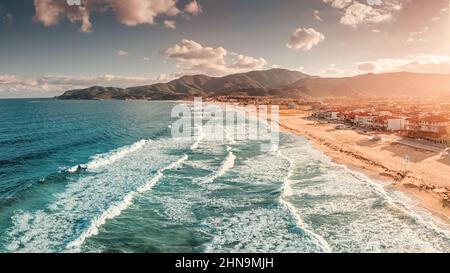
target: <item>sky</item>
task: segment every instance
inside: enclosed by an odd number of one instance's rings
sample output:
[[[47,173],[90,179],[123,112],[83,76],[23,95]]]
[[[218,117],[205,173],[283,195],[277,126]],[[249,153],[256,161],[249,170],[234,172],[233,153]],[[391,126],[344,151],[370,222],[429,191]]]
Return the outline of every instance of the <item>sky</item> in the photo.
[[[125,87],[168,81],[187,74],[205,74],[213,76],[274,68],[283,68],[325,77],[342,77],[360,74],[405,71],[425,73],[450,73],[450,31],[449,0],[126,0],[0,0],[0,97],[45,97],[57,95],[68,89],[82,88],[94,85]]]

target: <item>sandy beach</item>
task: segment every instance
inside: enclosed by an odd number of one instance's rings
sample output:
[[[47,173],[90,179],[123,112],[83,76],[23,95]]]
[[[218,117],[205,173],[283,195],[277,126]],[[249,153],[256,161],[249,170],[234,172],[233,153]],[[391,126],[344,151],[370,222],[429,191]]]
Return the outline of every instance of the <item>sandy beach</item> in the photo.
[[[437,152],[401,144],[395,141],[395,136],[391,135],[383,136],[383,140],[373,141],[367,133],[355,130],[341,130],[335,129],[336,124],[323,124],[309,118],[310,114],[307,110],[295,110],[281,109],[280,114],[280,129],[306,137],[313,142],[315,146],[331,157],[337,162],[359,170],[379,180],[385,180],[393,181],[395,187],[407,193],[415,199],[419,205],[429,210],[446,221],[450,221],[450,181],[449,177],[450,171],[450,157]],[[405,164],[405,157],[409,157],[409,164]]]

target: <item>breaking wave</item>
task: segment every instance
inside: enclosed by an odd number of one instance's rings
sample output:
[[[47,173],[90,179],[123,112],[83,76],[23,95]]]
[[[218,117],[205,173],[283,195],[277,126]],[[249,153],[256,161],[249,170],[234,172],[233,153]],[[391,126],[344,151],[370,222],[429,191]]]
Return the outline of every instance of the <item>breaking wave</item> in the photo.
[[[122,147],[113,151],[107,153],[96,155],[91,158],[91,161],[86,164],[79,165],[71,167],[67,171],[71,173],[74,173],[78,171],[80,167],[87,170],[92,171],[96,170],[111,164],[123,158],[128,155],[137,151],[150,142],[147,140],[141,140],[129,146]]]

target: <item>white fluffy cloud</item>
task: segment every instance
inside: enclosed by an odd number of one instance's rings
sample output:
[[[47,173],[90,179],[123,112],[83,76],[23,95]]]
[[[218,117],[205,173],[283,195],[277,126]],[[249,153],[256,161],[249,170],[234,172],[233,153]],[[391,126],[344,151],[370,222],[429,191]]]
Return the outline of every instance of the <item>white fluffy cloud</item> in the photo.
[[[199,3],[195,0],[193,0],[193,1],[187,4],[185,8],[185,10],[186,12],[191,14],[196,15],[202,12],[202,8]]]
[[[134,26],[144,24],[155,25],[155,19],[159,16],[173,17],[183,12],[177,6],[177,0],[84,0],[82,6],[72,5],[68,5],[66,0],[34,0],[35,10],[34,22],[38,22],[47,27],[57,25],[62,19],[66,18],[73,23],[81,22],[80,32],[89,32],[93,29],[90,17],[92,13],[100,13],[110,11],[114,12],[119,22],[128,26]],[[195,15],[202,11],[200,6],[195,0],[186,6],[186,12]]]
[[[167,49],[165,52],[168,57],[174,59],[181,64],[193,64],[191,65],[199,64],[205,62],[220,64],[224,64],[224,57],[228,54],[227,50],[222,47],[212,48],[214,47],[205,47],[199,43],[192,40],[183,39],[180,44],[177,44],[172,47]]]
[[[141,77],[132,77],[108,75],[85,77],[53,76],[32,77],[15,75],[0,75],[0,97],[5,97],[9,96],[20,97],[32,96],[36,97],[45,96],[53,96],[58,95],[65,91],[72,89],[86,88],[94,85],[120,87],[126,87],[156,83],[155,80],[151,78]]]
[[[42,23],[45,27],[53,26],[59,23],[65,16],[70,22],[74,23],[80,21],[81,23],[80,31],[85,32],[90,32],[92,28],[92,23],[91,23],[89,14],[90,14],[88,7],[84,6],[77,6],[75,5],[69,6],[65,0],[34,0],[35,10],[35,16],[33,17],[33,21]]]
[[[292,35],[288,43],[287,42],[287,47],[292,49],[296,49],[311,50],[312,48],[313,47],[321,42],[325,39],[325,36],[321,33],[312,28],[298,28]]]
[[[340,19],[340,23],[346,25],[354,27],[365,24],[376,24],[388,21],[392,19],[395,12],[401,10],[403,2],[407,0],[368,0],[364,1],[360,0],[323,0],[323,2],[332,4],[330,5],[335,8],[342,10],[342,15]]]
[[[126,25],[130,26],[134,26],[142,24],[155,24],[155,18],[160,15],[175,16],[180,12],[176,5],[176,0],[129,0],[125,1],[121,0],[104,0],[110,5],[111,5],[116,12],[119,21]]]
[[[256,58],[227,51],[224,47],[219,47],[215,48],[201,45],[201,44],[191,40],[184,39],[178,44],[165,50],[165,55],[176,62],[177,66],[183,69],[185,73],[193,74],[194,73],[200,73],[215,76],[220,76],[231,73],[245,72],[246,71],[262,69],[267,65],[267,61],[263,58]]]
[[[374,23],[378,23],[392,19],[392,14],[386,10],[374,8],[371,6],[355,2],[345,9],[345,14],[341,17],[340,22],[345,25],[356,26],[360,24]]]
[[[260,69],[264,68],[267,64],[267,61],[263,58],[256,58],[239,54],[239,55],[232,59],[230,64],[229,67],[233,69],[242,70],[249,70]]]

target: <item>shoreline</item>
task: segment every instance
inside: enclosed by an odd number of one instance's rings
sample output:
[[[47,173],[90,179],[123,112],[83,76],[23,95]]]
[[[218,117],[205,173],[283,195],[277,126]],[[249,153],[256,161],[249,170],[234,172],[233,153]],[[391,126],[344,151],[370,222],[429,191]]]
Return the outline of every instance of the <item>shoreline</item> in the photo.
[[[314,124],[314,120],[307,119],[310,115],[309,111],[294,109],[280,109],[279,118],[279,130],[304,137],[310,141],[314,147],[327,155],[335,162],[345,166],[352,170],[358,171],[379,182],[387,182],[395,189],[407,195],[417,206],[427,210],[433,215],[450,225],[450,182],[447,177],[450,172],[450,162],[441,163],[436,160],[437,154],[432,152],[409,146],[393,141],[381,142],[372,142],[368,140],[367,136],[355,130],[334,130],[335,124]],[[403,169],[403,155],[409,155],[412,161],[406,173]],[[220,102],[211,102],[212,104],[242,108],[242,105]]]
[[[390,148],[391,145],[395,146],[406,153],[413,151],[419,154],[429,154],[429,152],[422,151],[396,143],[385,143],[379,144],[377,149],[359,144],[367,136],[362,136],[359,132],[352,130],[348,130],[342,131],[338,130],[334,131],[334,124],[322,124],[318,126],[312,124],[313,120],[307,120],[305,115],[301,115],[300,110],[280,110],[280,131],[283,131],[307,138],[313,145],[313,146],[332,158],[333,161],[363,173],[381,182],[390,182],[394,188],[406,194],[410,197],[418,201],[417,205],[430,211],[432,214],[450,224],[450,204],[448,198],[450,191],[446,179],[445,172],[450,173],[450,166],[439,175],[433,174],[425,170],[429,166],[419,166],[415,163],[411,166],[406,175],[401,168],[397,167],[402,165],[402,160],[397,156],[389,155],[384,149]],[[437,176],[441,180],[435,180]]]
[[[306,110],[294,109],[280,109],[278,123],[280,132],[286,132],[304,137],[310,141],[314,147],[328,156],[337,164],[344,165],[350,169],[360,172],[379,182],[387,182],[395,189],[405,194],[414,201],[415,205],[428,211],[433,215],[450,225],[450,181],[447,177],[450,172],[450,158],[443,164],[436,161],[436,153],[409,146],[393,141],[380,143],[368,141],[367,136],[356,130],[334,130],[335,124],[314,124],[314,120],[309,119],[310,112]],[[233,103],[211,101],[206,104],[214,104],[223,107],[231,107],[243,110],[250,114],[259,114],[257,113],[250,113],[244,109],[244,106]],[[403,169],[403,155],[410,155],[412,163],[406,174]],[[422,159],[428,157],[432,158],[428,161]],[[434,175],[430,170],[437,170]],[[270,113],[267,118],[270,122]],[[422,161],[427,161],[424,165]]]

